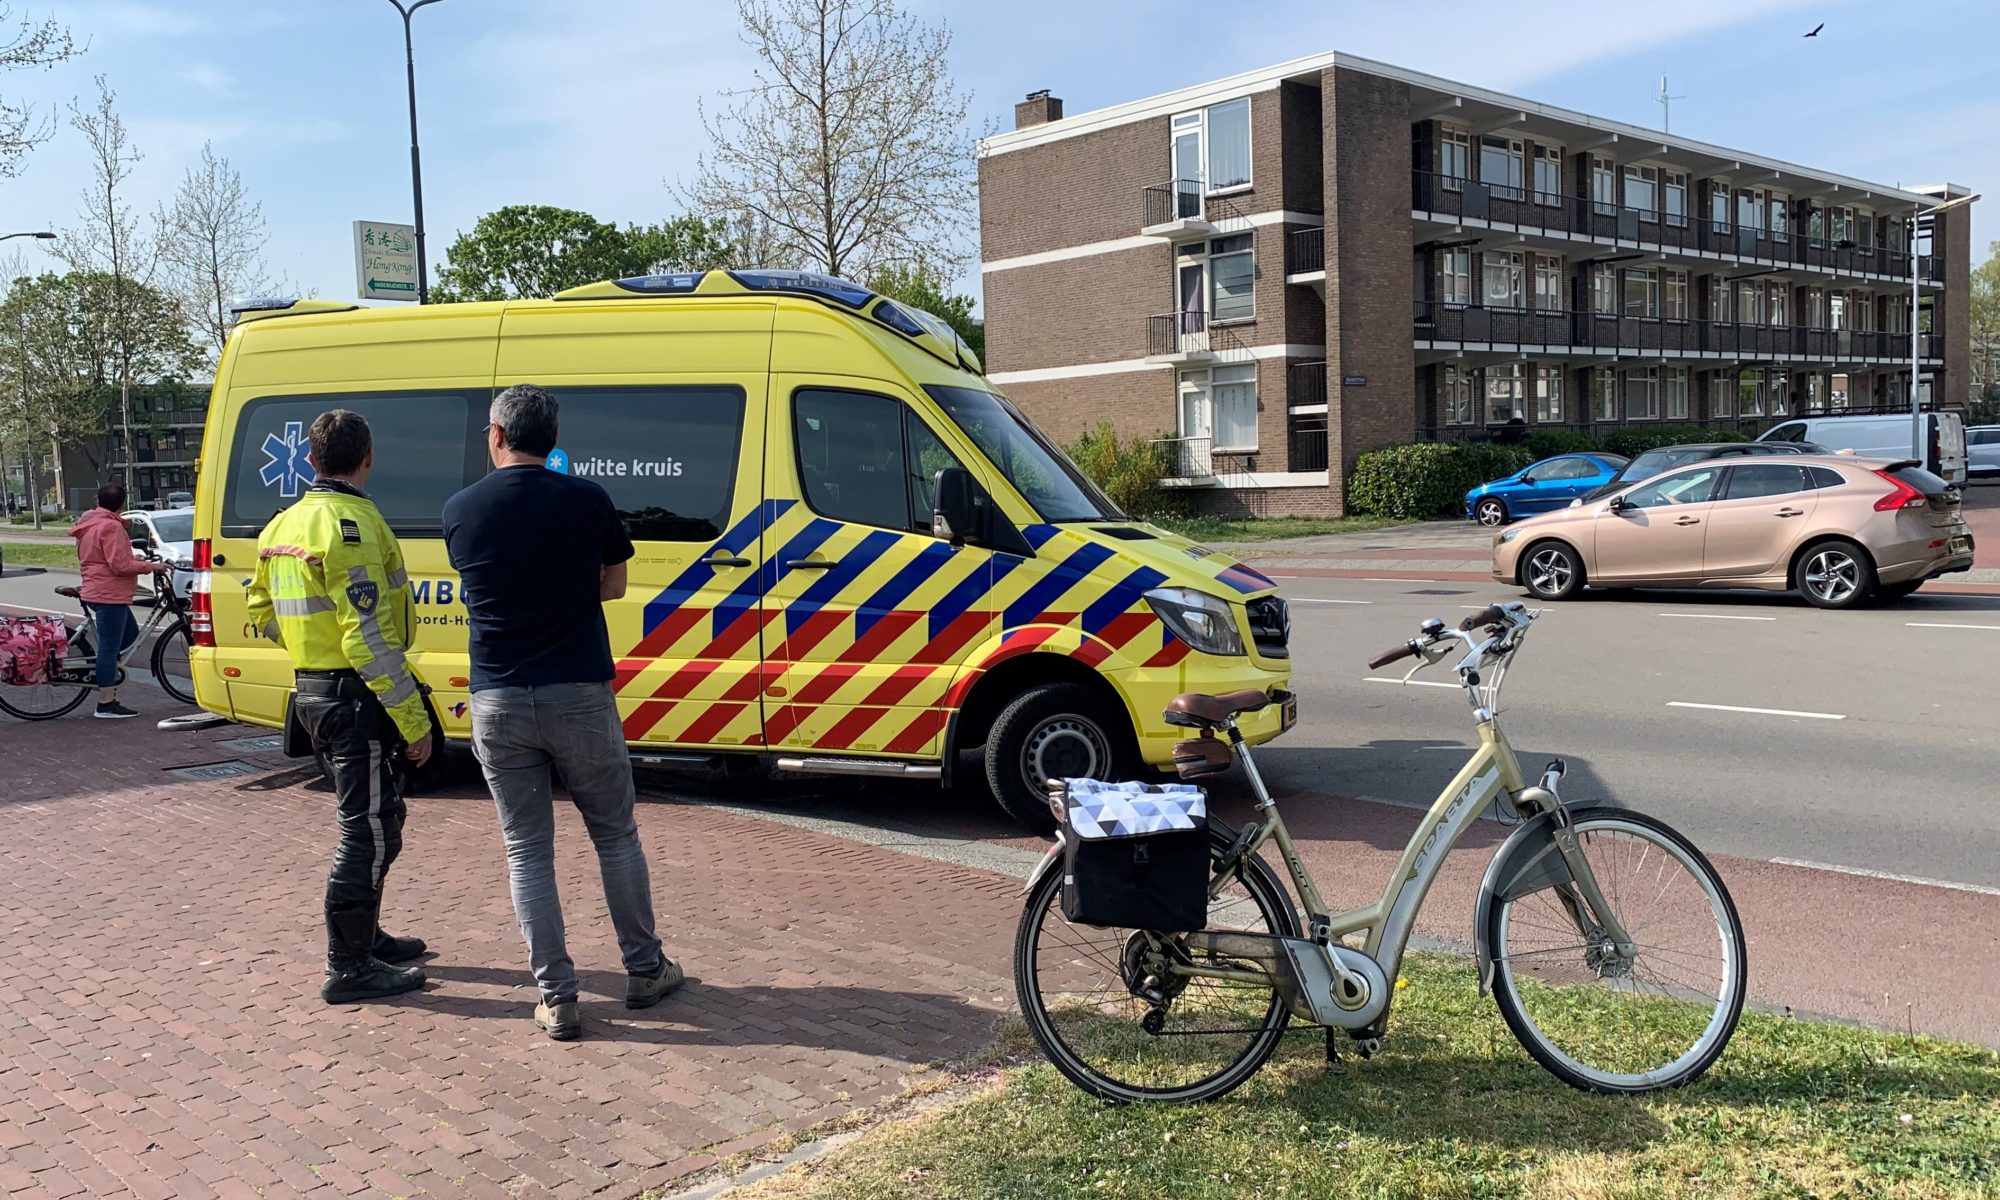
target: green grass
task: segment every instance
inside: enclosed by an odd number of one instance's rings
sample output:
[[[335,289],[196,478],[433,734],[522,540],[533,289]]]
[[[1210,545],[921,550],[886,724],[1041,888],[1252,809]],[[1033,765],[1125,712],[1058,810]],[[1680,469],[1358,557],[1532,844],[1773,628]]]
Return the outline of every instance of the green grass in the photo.
[[[0,531],[9,528],[19,530],[23,529],[33,532],[32,515],[17,515],[0,524]],[[67,528],[72,522],[68,516],[57,517],[44,515],[43,520],[43,528]]]
[[[927,1116],[885,1123],[853,1143],[738,1193],[744,1200],[1130,1198],[1344,1197],[1581,1198],[1879,1197],[1885,1200],[2000,1196],[2000,1055],[1976,1047],[1770,1016],[1747,1015],[1729,1050],[1705,1078],[1689,1088],[1642,1099],[1613,1099],[1576,1092],[1541,1071],[1515,1043],[1490,999],[1478,997],[1471,967],[1458,956],[1411,956],[1383,1054],[1327,1066],[1318,1030],[1291,1033],[1276,1058],[1248,1085],[1221,1101],[1202,1106],[1114,1108],[1088,1098],[1044,1064],[1008,1069],[996,1086]]]
[[[1372,517],[1316,518],[1294,517],[1237,519],[1208,516],[1182,518],[1155,518],[1153,523],[1194,540],[1205,542],[1255,542],[1330,534],[1358,532],[1408,522]]]
[[[77,556],[75,544],[66,539],[59,543],[45,543],[6,541],[0,545],[0,557],[8,568],[33,566],[74,568],[77,564]]]

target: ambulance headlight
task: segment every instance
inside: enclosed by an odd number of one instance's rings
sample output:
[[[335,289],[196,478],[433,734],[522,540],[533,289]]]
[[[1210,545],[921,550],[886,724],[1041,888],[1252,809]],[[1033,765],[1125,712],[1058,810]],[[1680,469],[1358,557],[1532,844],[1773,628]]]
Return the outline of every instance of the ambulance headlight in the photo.
[[[1222,599],[1186,588],[1168,587],[1146,592],[1144,598],[1168,629],[1199,652],[1217,655],[1243,655],[1244,648],[1236,619],[1230,605]]]

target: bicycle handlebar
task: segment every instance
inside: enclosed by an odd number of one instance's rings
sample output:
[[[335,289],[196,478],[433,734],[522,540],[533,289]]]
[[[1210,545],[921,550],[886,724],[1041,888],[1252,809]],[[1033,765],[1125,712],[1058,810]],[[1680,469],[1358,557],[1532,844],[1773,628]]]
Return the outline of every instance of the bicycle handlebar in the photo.
[[[1421,652],[1416,642],[1410,642],[1385,652],[1370,660],[1368,664],[1371,669],[1378,669],[1403,658],[1418,656]]]
[[[1506,620],[1506,614],[1498,605],[1490,605],[1484,609],[1466,617],[1458,627],[1461,632],[1470,632],[1479,627],[1498,624]]]

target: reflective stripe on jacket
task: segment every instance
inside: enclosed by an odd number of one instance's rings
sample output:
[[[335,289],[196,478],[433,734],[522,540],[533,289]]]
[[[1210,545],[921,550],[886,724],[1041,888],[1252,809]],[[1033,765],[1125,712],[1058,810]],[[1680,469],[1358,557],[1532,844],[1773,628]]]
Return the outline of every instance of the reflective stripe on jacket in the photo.
[[[399,545],[372,502],[360,495],[316,488],[268,523],[259,539],[259,558],[248,593],[250,623],[285,646],[296,670],[354,669],[379,698],[406,740],[413,742],[430,732],[430,718],[405,654],[416,624]]]

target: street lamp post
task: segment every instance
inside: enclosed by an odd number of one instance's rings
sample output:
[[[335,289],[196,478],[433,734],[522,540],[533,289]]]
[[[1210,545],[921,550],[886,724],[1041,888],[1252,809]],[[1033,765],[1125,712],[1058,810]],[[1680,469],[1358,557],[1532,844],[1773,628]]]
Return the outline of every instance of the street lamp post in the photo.
[[[425,232],[421,181],[411,20],[417,10],[439,0],[389,0],[402,17],[405,37],[411,160],[417,271],[417,296],[419,304],[427,303],[428,294]]]
[[[1919,383],[1921,371],[1921,336],[1919,331],[1920,297],[1920,259],[1918,253],[1919,226],[1922,221],[1945,211],[1972,203],[1981,197],[1977,194],[1947,200],[1934,206],[1918,205],[1910,225],[1909,254],[1911,261],[1911,285],[1912,307],[1910,315],[1911,357],[1912,372],[1909,399],[1912,422],[1912,457],[1921,462],[1927,461],[1923,446],[1921,413],[1919,399]]]
[[[33,511],[33,526],[38,532],[42,525],[42,499],[37,495],[38,473],[32,470],[34,437],[29,427],[29,390],[26,354],[26,314],[24,309],[20,315],[20,340],[17,345],[21,390],[22,432],[28,443],[22,455],[23,485],[29,489],[29,502]],[[0,235],[0,242],[21,236],[40,240],[54,240],[58,235],[50,231],[26,231]]]

